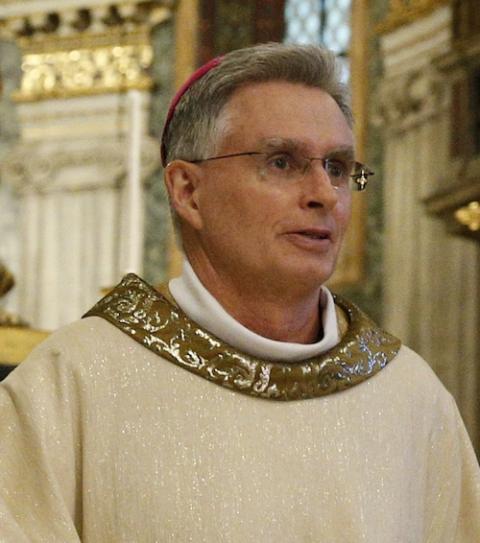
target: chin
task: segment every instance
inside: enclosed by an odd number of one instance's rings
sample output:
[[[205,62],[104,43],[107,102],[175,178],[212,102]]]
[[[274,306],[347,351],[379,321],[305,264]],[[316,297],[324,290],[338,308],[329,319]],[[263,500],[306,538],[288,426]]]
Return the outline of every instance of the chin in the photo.
[[[287,272],[289,277],[288,281],[290,285],[295,284],[299,287],[303,286],[306,290],[317,288],[325,283],[333,275],[334,269],[334,264],[314,264],[310,263],[307,265],[299,266],[297,261],[297,266],[293,266]],[[273,277],[279,277],[280,273],[279,270]]]
[[[337,259],[337,251],[332,251],[322,254],[304,254],[300,256],[297,254],[291,255],[279,265],[285,269],[288,268],[288,272],[294,280],[298,282],[300,278],[304,278],[303,283],[313,285],[322,285],[332,276],[335,270]]]

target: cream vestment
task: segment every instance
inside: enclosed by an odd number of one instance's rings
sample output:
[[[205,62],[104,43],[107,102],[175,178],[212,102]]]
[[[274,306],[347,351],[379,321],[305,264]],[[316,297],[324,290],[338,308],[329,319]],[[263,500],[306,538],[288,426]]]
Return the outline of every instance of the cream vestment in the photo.
[[[250,338],[255,355],[230,344],[189,318],[176,304],[131,274],[83,319],[54,333],[0,385],[0,541],[8,543],[133,543],[307,543],[478,543],[480,539],[480,474],[478,464],[454,402],[422,359],[375,326],[353,306],[324,292],[323,322],[326,335],[306,360],[298,360],[299,346],[285,346],[290,355],[259,358],[263,338]],[[221,322],[215,333],[231,335],[237,326],[212,308]],[[181,300],[189,281],[171,287]],[[337,325],[343,317],[347,325],[339,340]]]

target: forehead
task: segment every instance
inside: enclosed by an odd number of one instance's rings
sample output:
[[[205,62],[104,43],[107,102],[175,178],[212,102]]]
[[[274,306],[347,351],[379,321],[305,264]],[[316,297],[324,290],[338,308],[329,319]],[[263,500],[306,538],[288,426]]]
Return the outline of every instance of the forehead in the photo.
[[[256,143],[274,138],[288,139],[302,142],[308,151],[316,152],[323,151],[318,147],[353,147],[353,136],[352,131],[344,115],[333,98],[323,90],[301,84],[279,81],[251,84],[237,89],[221,112],[217,124],[218,143],[224,148],[235,146],[252,145]]]

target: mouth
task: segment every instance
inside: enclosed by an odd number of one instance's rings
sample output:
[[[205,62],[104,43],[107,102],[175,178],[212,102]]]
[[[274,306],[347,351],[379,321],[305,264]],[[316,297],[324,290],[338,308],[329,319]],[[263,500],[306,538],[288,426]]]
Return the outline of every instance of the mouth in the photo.
[[[326,229],[305,229],[301,230],[290,232],[290,234],[302,236],[314,240],[332,240],[332,235],[330,231]]]
[[[312,228],[310,229],[305,229],[293,231],[286,233],[287,240],[299,248],[310,251],[321,252],[329,251],[331,249],[333,241],[333,236],[331,231],[327,229],[322,229]]]

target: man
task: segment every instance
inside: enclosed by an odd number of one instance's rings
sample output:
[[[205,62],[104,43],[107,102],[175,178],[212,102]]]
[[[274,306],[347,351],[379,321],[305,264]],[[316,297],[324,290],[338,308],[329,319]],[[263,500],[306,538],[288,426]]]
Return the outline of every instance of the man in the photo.
[[[323,285],[333,272],[350,215],[350,182],[363,188],[370,171],[355,160],[351,112],[331,54],[320,48],[272,44],[236,51],[201,68],[182,88],[170,108],[162,142],[166,184],[186,258],[184,273],[159,292],[132,274],[88,313],[86,318],[55,333],[4,382],[1,392],[0,529],[1,541],[172,542],[472,543],[480,540],[480,478],[478,464],[454,403],[424,361],[366,318],[354,305],[333,296]]]

